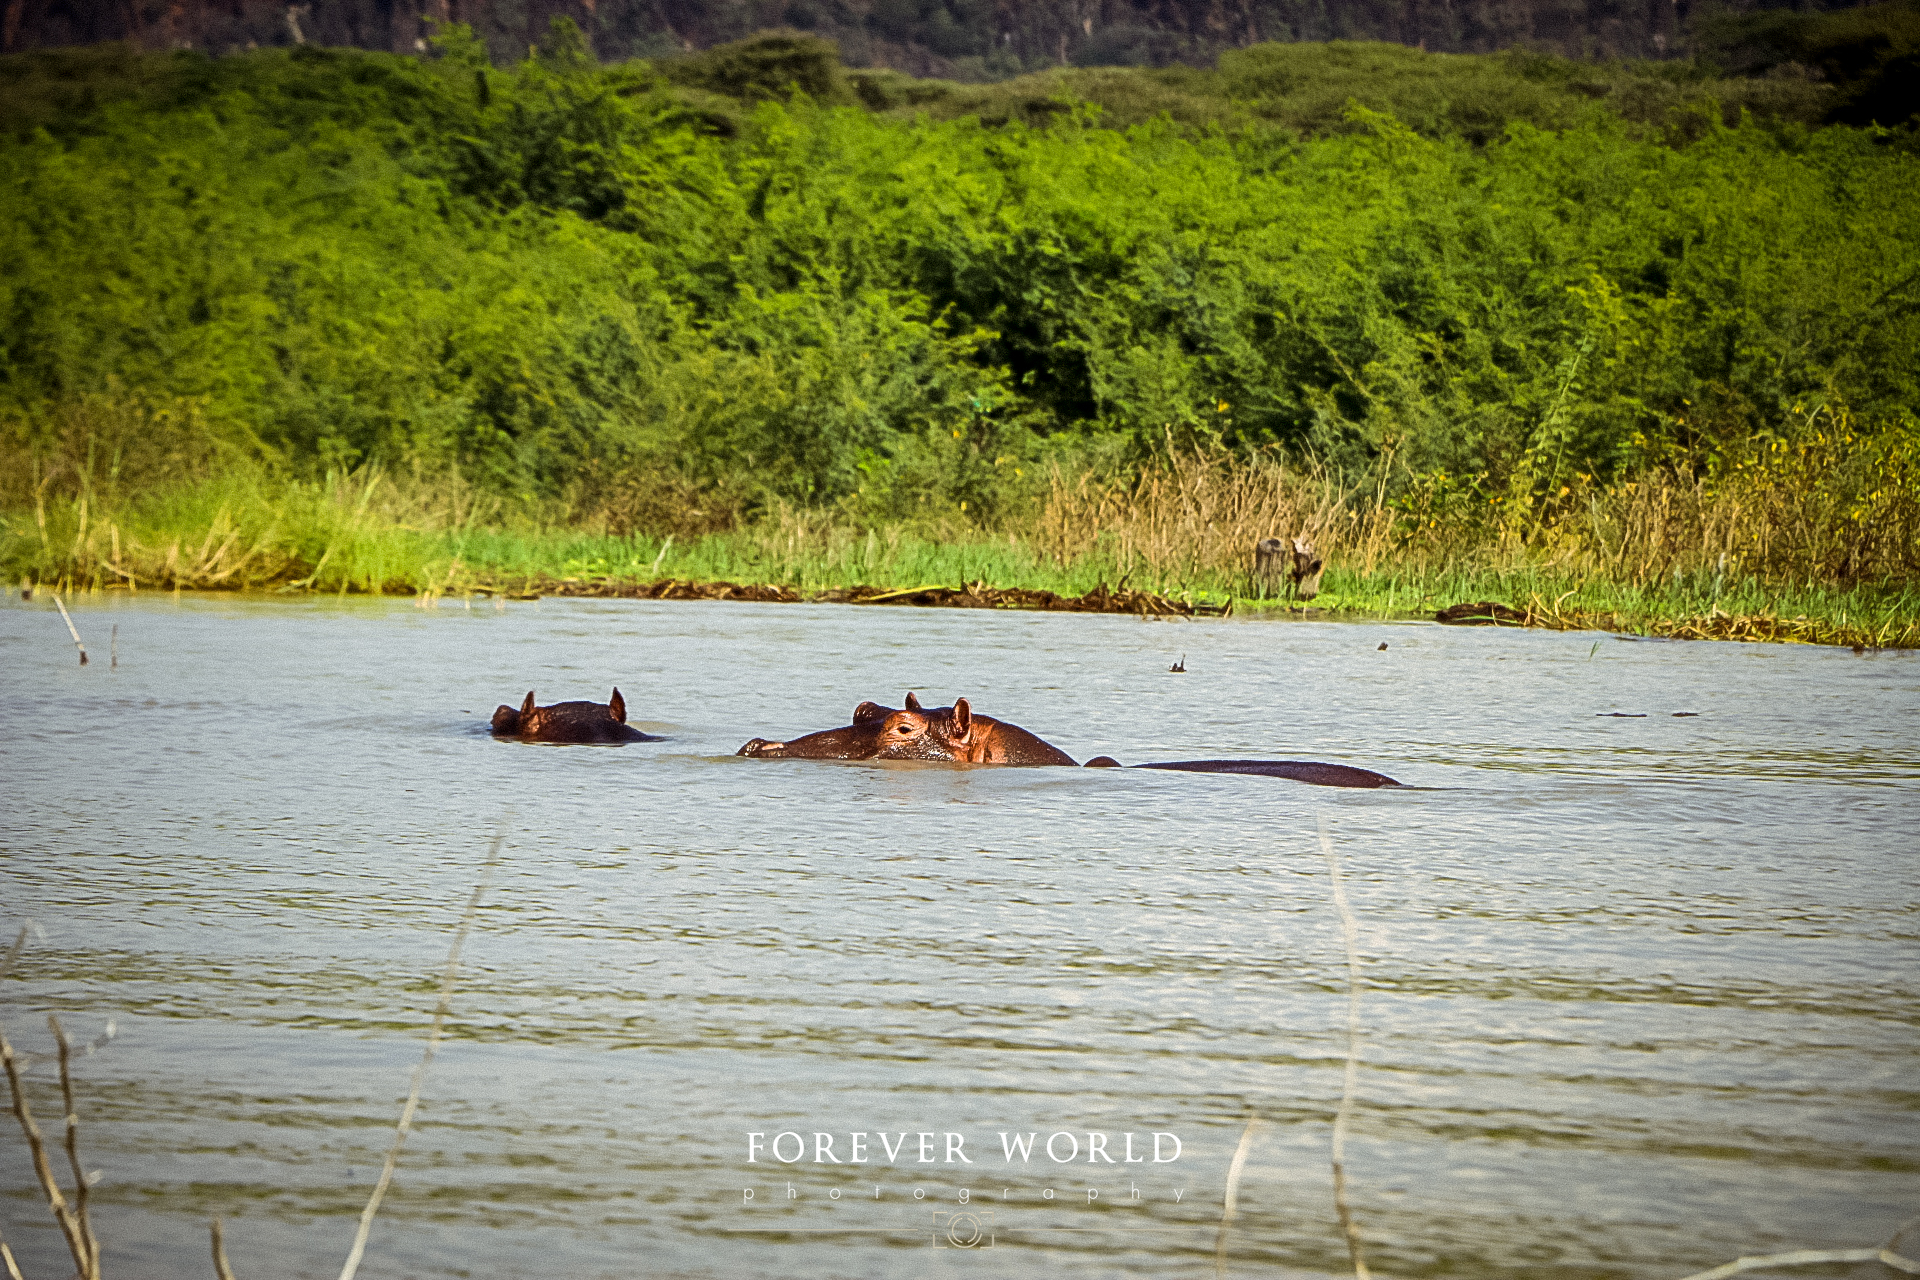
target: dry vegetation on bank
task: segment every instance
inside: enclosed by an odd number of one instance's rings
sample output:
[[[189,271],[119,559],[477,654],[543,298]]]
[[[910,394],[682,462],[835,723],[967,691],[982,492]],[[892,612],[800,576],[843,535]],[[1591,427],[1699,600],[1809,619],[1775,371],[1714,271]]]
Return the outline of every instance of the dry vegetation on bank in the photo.
[[[1843,415],[1807,415],[1793,439],[1771,440],[1708,472],[1655,469],[1610,485],[1582,475],[1552,494],[1486,491],[1479,479],[1431,475],[1394,487],[1381,472],[1352,481],[1274,453],[1180,452],[1118,476],[1053,466],[990,528],[953,511],[917,520],[861,521],[852,510],[778,506],[753,518],[723,508],[702,515],[706,530],[677,534],[619,533],[606,509],[560,502],[516,505],[477,490],[452,471],[433,476],[361,468],[303,482],[215,451],[142,451],[137,439],[180,440],[180,431],[102,435],[99,421],[77,423],[68,450],[7,481],[0,553],[15,572],[64,590],[250,589],[450,595],[537,590],[558,582],[722,582],[787,587],[804,595],[853,586],[885,591],[973,585],[1078,596],[1103,584],[1194,600],[1262,605],[1251,573],[1253,544],[1263,537],[1305,535],[1327,556],[1330,570],[1314,608],[1336,614],[1413,615],[1466,599],[1501,599],[1540,625],[1883,646],[1920,645],[1920,595],[1909,586],[1920,567],[1920,453],[1909,431],[1863,432]]]

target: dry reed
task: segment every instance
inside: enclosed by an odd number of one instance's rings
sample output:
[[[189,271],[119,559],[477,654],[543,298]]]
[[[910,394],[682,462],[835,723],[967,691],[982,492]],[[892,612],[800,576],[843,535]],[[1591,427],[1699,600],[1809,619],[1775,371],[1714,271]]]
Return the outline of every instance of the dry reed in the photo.
[[[1088,474],[1070,479],[1055,468],[1049,478],[1049,491],[1024,534],[1030,544],[1061,567],[1091,556],[1108,555],[1123,573],[1139,572],[1159,583],[1212,581],[1252,594],[1250,557],[1257,541],[1274,535],[1301,536],[1348,565],[1369,573],[1391,553],[1396,513],[1385,505],[1378,484],[1345,484],[1318,465],[1295,466],[1275,455],[1262,453],[1246,458],[1220,451],[1179,453],[1129,479],[1102,481]]]
[[[422,1058],[413,1073],[409,1093],[403,1106],[393,1143],[388,1152],[375,1187],[362,1213],[351,1249],[340,1273],[339,1280],[352,1280],[362,1260],[375,1215],[392,1180],[401,1150],[410,1131],[426,1072],[435,1054],[449,1009],[457,975],[460,952],[469,933],[480,902],[490,882],[505,840],[506,829],[504,822],[491,845],[481,878],[473,890],[451,944],[441,983],[440,995]]]
[[[222,1221],[217,1217],[211,1221],[211,1253],[217,1280],[236,1280],[228,1259],[225,1251]]]
[[[1339,864],[1323,814],[1318,817],[1319,842],[1328,865],[1333,899],[1341,920],[1348,973],[1347,1053],[1344,1069],[1342,1097],[1334,1121],[1331,1149],[1333,1190],[1336,1212],[1348,1249],[1356,1280],[1370,1280],[1359,1229],[1348,1205],[1345,1192],[1344,1145],[1357,1079],[1359,1026],[1358,1021],[1358,996],[1357,923],[1346,899]]]
[[[1683,1278],[1683,1280],[1721,1280],[1747,1271],[1795,1266],[1874,1261],[1907,1274],[1920,1274],[1920,1262],[1896,1253],[1902,1237],[1913,1227],[1920,1224],[1920,1215],[1903,1222],[1882,1246],[1839,1250],[1801,1250],[1745,1257]]]
[[[1249,1120],[1237,1144],[1230,1163],[1225,1188],[1222,1217],[1216,1238],[1215,1261],[1216,1277],[1225,1277],[1225,1252],[1229,1229],[1237,1214],[1237,1197],[1238,1185],[1260,1121],[1255,1118]]]
[[[1833,1250],[1799,1250],[1767,1255],[1750,1256],[1683,1278],[1683,1280],[1720,1280],[1746,1271],[1796,1266],[1875,1261],[1908,1274],[1920,1274],[1920,1262],[1899,1255],[1886,1248],[1869,1247],[1857,1249]]]

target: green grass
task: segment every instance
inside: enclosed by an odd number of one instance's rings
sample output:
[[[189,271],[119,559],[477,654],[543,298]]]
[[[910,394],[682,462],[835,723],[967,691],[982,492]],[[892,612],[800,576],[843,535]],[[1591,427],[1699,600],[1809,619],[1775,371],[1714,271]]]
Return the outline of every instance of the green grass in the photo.
[[[371,507],[374,491],[343,485],[291,485],[272,495],[258,485],[236,481],[158,495],[134,509],[85,520],[77,504],[0,516],[0,567],[13,576],[74,589],[173,586],[306,592],[452,595],[539,590],[554,583],[690,581],[786,586],[807,594],[858,586],[893,589],[974,584],[1079,596],[1104,583],[1217,605],[1232,596],[1238,610],[1279,614],[1303,609],[1292,599],[1256,599],[1244,567],[1202,564],[1183,574],[1155,573],[1138,560],[1124,564],[1109,539],[1063,564],[1017,536],[940,537],[905,526],[865,530],[801,518],[696,537],[612,536],[567,528],[429,527],[429,515],[407,520]],[[1370,572],[1335,560],[1308,610],[1325,617],[1417,617],[1459,602],[1492,600],[1531,611],[1549,625],[1684,635],[1878,645],[1920,645],[1920,591],[1904,583],[1772,582],[1700,572],[1634,583],[1575,574],[1553,566],[1386,562]]]

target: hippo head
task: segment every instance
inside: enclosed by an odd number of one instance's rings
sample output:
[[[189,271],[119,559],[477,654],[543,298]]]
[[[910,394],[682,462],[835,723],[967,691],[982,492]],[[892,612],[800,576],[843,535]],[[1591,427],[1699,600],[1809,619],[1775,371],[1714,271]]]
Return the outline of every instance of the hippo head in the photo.
[[[881,727],[875,758],[929,760],[956,762],[977,759],[979,741],[985,737],[985,727],[976,720],[966,699],[960,697],[952,707],[924,708],[914,694],[907,693],[904,709],[888,715]]]
[[[763,758],[863,760],[875,757],[883,727],[896,710],[866,700],[855,708],[852,717],[853,723],[843,728],[822,731],[786,741],[775,741],[758,738],[750,740],[735,754],[752,758]]]
[[[622,694],[614,687],[608,704],[579,701],[536,706],[534,692],[530,690],[519,709],[504,705],[498,707],[492,718],[491,731],[496,736],[555,742],[613,742],[654,740],[626,726],[627,711]]]
[[[491,732],[500,736],[518,736],[522,731],[522,724],[533,721],[537,711],[534,692],[530,690],[519,710],[504,704],[497,707],[491,721]]]

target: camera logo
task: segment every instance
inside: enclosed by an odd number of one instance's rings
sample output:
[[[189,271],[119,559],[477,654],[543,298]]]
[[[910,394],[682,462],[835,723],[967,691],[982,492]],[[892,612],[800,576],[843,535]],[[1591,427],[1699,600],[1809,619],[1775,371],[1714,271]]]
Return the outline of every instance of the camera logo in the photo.
[[[933,1215],[933,1244],[935,1248],[993,1248],[992,1210],[935,1211]]]

